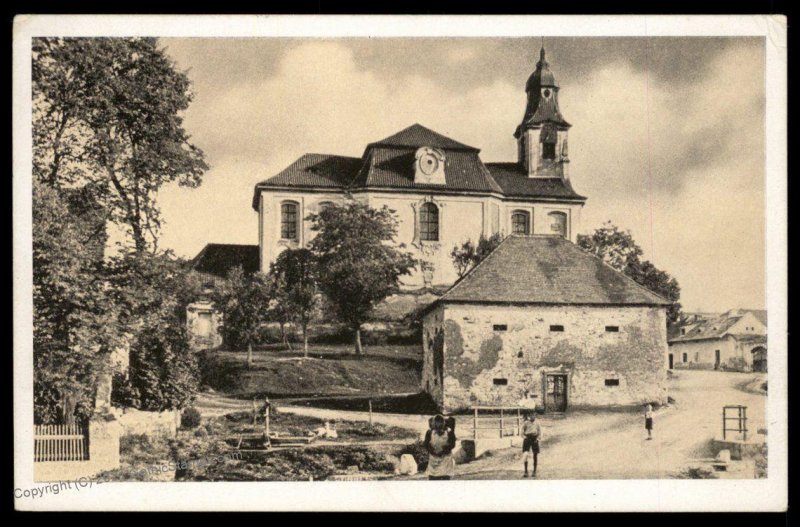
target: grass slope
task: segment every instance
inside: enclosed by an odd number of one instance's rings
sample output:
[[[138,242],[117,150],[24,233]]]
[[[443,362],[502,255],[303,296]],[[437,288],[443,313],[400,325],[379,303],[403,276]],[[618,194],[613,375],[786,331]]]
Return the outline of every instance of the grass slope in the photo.
[[[293,397],[319,395],[350,395],[418,392],[419,391],[422,353],[420,346],[376,346],[368,348],[366,357],[358,358],[352,352],[350,346],[311,346],[308,358],[303,358],[302,353],[269,349],[254,352],[254,365],[249,369],[246,364],[246,353],[237,351],[208,351],[202,356],[201,367],[203,383],[215,390],[241,397]]]

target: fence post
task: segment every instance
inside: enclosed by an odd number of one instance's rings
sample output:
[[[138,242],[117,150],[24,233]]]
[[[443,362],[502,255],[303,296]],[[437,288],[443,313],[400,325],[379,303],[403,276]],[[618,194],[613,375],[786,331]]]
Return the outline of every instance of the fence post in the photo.
[[[726,412],[727,408],[723,406],[722,430],[723,438],[724,441],[726,438]]]
[[[373,415],[372,402],[370,398],[368,403],[369,405],[369,425],[371,429],[373,425]]]
[[[474,408],[473,429],[473,434],[474,440],[477,440],[478,436],[478,411],[477,407],[475,408]]]
[[[501,440],[504,436],[503,423],[504,416],[504,413],[502,408],[500,408],[500,423],[499,427],[500,431],[500,436]]]

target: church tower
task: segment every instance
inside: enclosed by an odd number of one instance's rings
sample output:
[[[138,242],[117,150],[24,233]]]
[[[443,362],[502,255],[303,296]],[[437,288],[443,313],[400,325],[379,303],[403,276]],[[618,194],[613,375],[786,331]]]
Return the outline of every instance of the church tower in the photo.
[[[559,87],[546,59],[544,46],[540,51],[540,58],[526,84],[527,104],[524,116],[514,135],[518,142],[518,162],[526,168],[529,177],[556,178],[568,180],[568,157],[567,134],[571,126],[563,117],[558,106],[558,95]]]

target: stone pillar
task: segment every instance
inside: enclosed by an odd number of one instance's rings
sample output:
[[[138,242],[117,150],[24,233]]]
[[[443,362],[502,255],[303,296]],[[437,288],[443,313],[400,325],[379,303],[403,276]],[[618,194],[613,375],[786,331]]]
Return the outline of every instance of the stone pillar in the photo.
[[[120,428],[119,423],[115,420],[108,420],[101,417],[93,418],[89,423],[89,460],[96,471],[111,470],[120,467]]]

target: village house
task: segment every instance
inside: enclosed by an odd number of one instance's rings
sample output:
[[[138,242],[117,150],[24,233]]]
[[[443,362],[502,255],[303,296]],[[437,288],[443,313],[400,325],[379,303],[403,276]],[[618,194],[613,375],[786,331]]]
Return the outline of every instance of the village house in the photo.
[[[385,205],[395,211],[399,224],[397,241],[405,244],[422,263],[411,277],[404,277],[403,287],[407,290],[451,285],[458,277],[450,256],[452,248],[469,239],[476,242],[481,234],[556,234],[575,241],[579,227],[580,213],[586,199],[574,191],[569,180],[567,135],[570,125],[561,114],[558,103],[559,87],[541,49],[539,61],[526,86],[528,101],[524,116],[515,133],[519,158],[514,162],[483,163],[479,149],[456,141],[418,124],[367,145],[361,158],[324,154],[305,154],[281,172],[255,186],[252,205],[258,213],[260,269],[265,272],[283,249],[306,247],[313,233],[307,216],[333,203],[340,204],[350,197],[377,209]]]
[[[669,341],[669,368],[685,368],[744,371],[767,371],[767,312],[763,310],[755,310],[734,309],[719,315],[701,319],[692,319],[678,326]]]
[[[667,348],[666,301],[567,240],[553,235],[509,236],[484,260],[427,309],[423,322],[424,355],[422,387],[444,411],[452,411],[478,405],[527,405],[525,400],[533,398],[537,407],[558,413],[574,407],[625,406],[666,402],[666,370]]]

